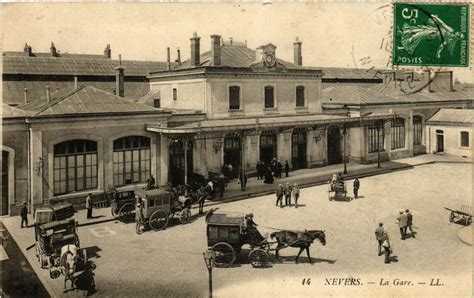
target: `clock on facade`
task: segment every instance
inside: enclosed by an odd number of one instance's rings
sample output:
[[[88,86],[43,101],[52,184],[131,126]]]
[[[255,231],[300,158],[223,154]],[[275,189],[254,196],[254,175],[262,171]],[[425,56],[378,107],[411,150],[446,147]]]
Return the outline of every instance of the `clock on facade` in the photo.
[[[265,61],[264,59],[265,64],[267,67],[271,67],[275,66],[276,61],[275,57],[273,53],[266,53],[265,56]]]

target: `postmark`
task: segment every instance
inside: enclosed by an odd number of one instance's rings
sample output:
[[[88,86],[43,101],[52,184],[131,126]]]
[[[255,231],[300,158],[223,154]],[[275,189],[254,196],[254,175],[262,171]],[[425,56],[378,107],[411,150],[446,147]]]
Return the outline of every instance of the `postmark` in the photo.
[[[466,4],[457,4],[453,3],[445,4],[405,3],[394,3],[393,22],[393,45],[392,64],[402,66],[422,66],[465,67],[469,66],[469,24],[470,18],[469,13],[469,6]]]

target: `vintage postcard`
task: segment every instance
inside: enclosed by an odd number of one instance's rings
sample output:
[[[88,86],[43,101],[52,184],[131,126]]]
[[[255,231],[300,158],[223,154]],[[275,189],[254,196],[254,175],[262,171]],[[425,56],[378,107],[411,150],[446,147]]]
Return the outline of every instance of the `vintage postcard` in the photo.
[[[473,297],[472,235],[474,87],[472,56],[472,5],[469,1],[293,2],[276,1],[242,2],[227,1],[214,3],[2,3],[2,53],[2,134],[0,229],[1,297],[329,297]]]

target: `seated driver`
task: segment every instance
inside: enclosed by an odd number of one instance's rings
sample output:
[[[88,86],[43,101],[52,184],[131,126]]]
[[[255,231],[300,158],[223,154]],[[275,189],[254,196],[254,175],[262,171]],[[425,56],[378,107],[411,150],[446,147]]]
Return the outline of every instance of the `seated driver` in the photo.
[[[247,232],[250,235],[255,235],[255,239],[256,243],[260,243],[261,242],[265,239],[256,228],[257,224],[253,221],[253,215],[254,214],[250,213],[245,216],[245,221]]]

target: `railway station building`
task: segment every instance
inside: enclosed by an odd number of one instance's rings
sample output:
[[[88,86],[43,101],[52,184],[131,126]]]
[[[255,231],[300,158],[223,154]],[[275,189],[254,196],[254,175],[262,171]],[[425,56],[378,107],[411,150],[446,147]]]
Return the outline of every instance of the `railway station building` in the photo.
[[[294,58],[290,63],[279,58],[277,47],[270,43],[251,50],[246,44],[234,41],[224,42],[218,34],[210,37],[211,50],[201,54],[201,38],[195,34],[190,39],[191,59],[171,63],[169,54],[166,62],[144,63],[114,60],[109,57],[82,57],[57,53],[53,56],[32,55],[27,47],[23,53],[4,55],[4,81],[2,119],[2,215],[18,213],[22,203],[27,201],[31,211],[39,206],[64,199],[80,206],[89,192],[98,197],[111,188],[128,188],[144,183],[152,174],[160,185],[186,183],[195,173],[207,176],[209,172],[220,172],[223,164],[232,164],[236,178],[241,170],[250,175],[255,174],[257,161],[268,162],[274,158],[289,164],[292,170],[349,162],[368,163],[411,156],[430,152],[425,122],[441,108],[472,108],[472,94],[453,87],[451,72],[416,77],[411,80],[427,83],[422,89],[410,93],[400,87],[406,80],[405,74],[387,72],[380,76],[354,69],[303,67],[302,41],[293,42]],[[64,84],[57,88],[51,88],[54,82]]]

